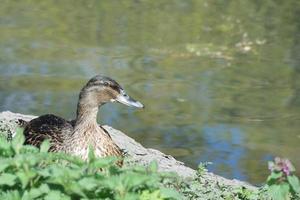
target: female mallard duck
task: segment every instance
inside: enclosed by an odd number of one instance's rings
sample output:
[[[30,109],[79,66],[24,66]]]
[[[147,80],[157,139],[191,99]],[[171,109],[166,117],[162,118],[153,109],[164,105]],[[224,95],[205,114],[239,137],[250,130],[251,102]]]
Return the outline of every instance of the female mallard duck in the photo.
[[[95,155],[98,157],[111,156],[123,156],[121,150],[114,142],[105,129],[98,125],[96,120],[99,106],[100,106],[108,102],[112,102],[116,101],[125,105],[140,108],[144,107],[141,103],[129,97],[118,83],[110,78],[98,75],[88,81],[86,85],[81,90],[77,107],[77,115],[75,120],[69,121],[55,115],[47,114],[34,119],[28,122],[24,130],[25,140],[25,144],[30,144],[39,147],[46,138],[50,141],[50,147],[49,151],[54,152],[63,152],[78,156],[86,160],[88,156],[89,147],[93,147]]]

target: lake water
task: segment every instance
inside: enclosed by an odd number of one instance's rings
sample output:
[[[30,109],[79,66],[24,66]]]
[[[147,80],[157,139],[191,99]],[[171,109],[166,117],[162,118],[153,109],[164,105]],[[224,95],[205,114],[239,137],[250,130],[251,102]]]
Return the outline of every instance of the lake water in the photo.
[[[300,172],[300,4],[299,0],[283,1],[222,1],[196,0],[178,1],[158,1],[144,0],[106,1],[17,1],[3,0],[0,7],[0,111],[9,110],[22,113],[38,115],[52,113],[67,118],[74,118],[79,91],[85,82],[91,77],[97,74],[104,74],[117,80],[131,96],[145,104],[147,109],[138,110],[117,104],[108,104],[102,107],[99,116],[99,123],[110,125],[123,131],[147,147],[155,148],[174,156],[195,169],[200,162],[210,161],[214,164],[207,166],[210,171],[226,177],[249,181],[254,184],[261,184],[268,176],[267,162],[277,156],[288,157]]]

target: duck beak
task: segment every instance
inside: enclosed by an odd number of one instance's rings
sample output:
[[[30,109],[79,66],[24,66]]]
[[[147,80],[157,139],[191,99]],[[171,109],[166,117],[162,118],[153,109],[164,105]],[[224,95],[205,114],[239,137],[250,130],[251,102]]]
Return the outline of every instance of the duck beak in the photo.
[[[138,101],[135,100],[126,94],[124,90],[120,90],[120,93],[115,100],[118,102],[128,106],[140,108],[144,108],[144,105]]]

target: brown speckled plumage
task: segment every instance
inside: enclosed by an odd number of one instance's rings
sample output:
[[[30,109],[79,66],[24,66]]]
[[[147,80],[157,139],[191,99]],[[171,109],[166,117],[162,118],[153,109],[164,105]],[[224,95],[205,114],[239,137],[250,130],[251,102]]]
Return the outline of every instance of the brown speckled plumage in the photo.
[[[96,156],[100,157],[109,156],[115,156],[122,157],[123,155],[122,151],[114,142],[106,130],[97,124],[96,118],[97,120],[98,107],[108,102],[117,101],[126,105],[142,108],[142,104],[134,100],[128,96],[117,82],[109,78],[98,75],[92,78],[83,88],[80,93],[77,109],[77,115],[75,120],[69,121],[57,116],[51,114],[47,114],[34,119],[27,123],[24,130],[25,140],[25,144],[30,144],[39,147],[46,138],[50,141],[50,152],[63,152],[82,157],[83,159],[87,159],[89,147],[93,147]]]

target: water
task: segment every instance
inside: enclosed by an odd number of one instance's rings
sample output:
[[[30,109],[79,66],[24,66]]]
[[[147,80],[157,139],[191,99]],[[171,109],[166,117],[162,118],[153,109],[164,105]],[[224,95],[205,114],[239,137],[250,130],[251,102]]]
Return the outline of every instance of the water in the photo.
[[[262,184],[268,174],[267,161],[279,156],[290,158],[300,172],[299,142],[300,138],[300,8],[300,1],[218,1],[212,2],[207,0],[171,1],[79,1],[75,2],[65,1],[28,1],[16,2],[8,0],[1,2],[0,13],[0,111],[9,110],[22,113],[40,115],[46,113],[52,113],[68,118],[74,118],[79,91],[84,83],[91,77],[100,73],[114,78],[124,87],[128,94],[147,105],[145,110],[137,110],[117,104],[108,104],[103,107],[99,115],[99,122],[121,130],[147,147],[156,148],[181,160],[195,169],[200,162],[207,161],[213,162],[209,170],[226,177],[245,180],[255,184]]]

